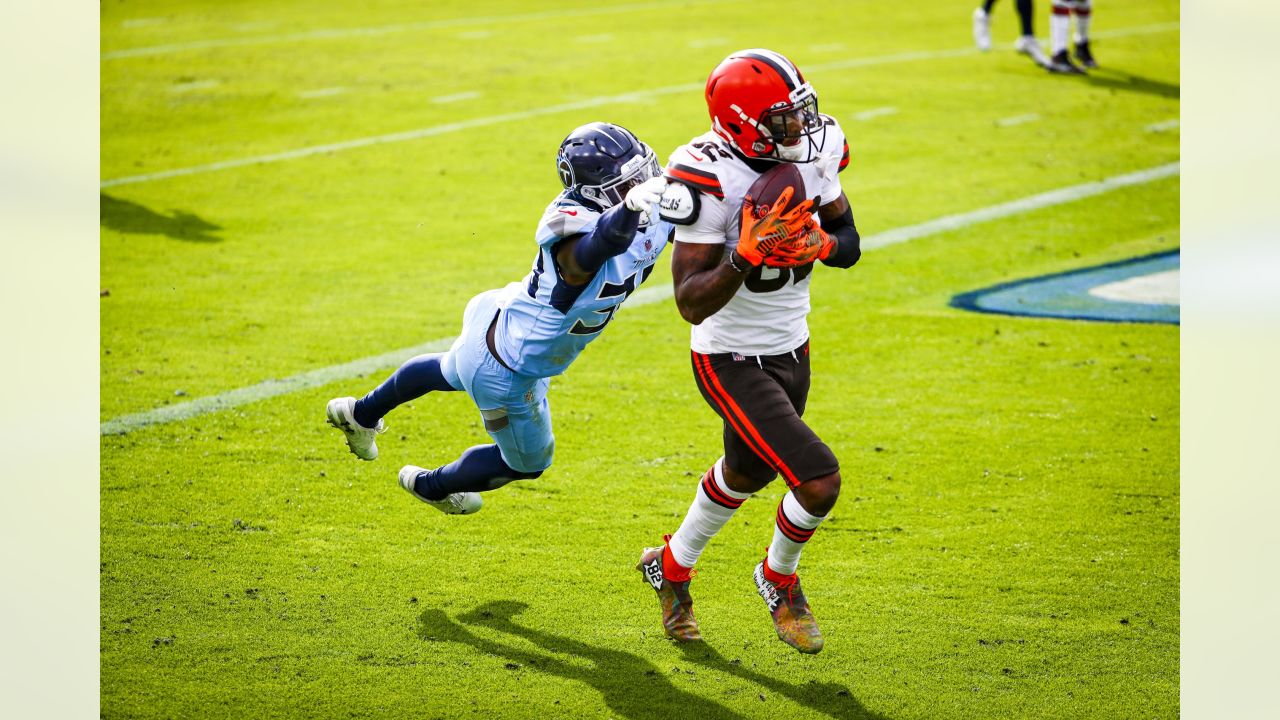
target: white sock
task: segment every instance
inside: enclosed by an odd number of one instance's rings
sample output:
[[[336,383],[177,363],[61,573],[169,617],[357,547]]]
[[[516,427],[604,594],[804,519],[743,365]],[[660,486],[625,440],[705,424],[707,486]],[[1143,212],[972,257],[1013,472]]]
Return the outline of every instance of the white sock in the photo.
[[[1070,11],[1067,5],[1059,0],[1054,2],[1050,19],[1051,55],[1067,50],[1070,24]]]
[[[680,526],[668,543],[672,556],[679,565],[688,568],[693,567],[709,541],[728,521],[740,506],[751,494],[732,491],[723,480],[723,456],[707,472],[700,483],[693,502]]]
[[[826,516],[813,516],[805,510],[796,499],[793,492],[788,492],[782,499],[775,517],[775,532],[767,553],[768,568],[781,575],[793,575],[796,571],[801,553],[805,544]]]
[[[1086,0],[1077,3],[1075,11],[1076,19],[1076,24],[1075,43],[1088,42],[1088,34],[1091,21],[1091,0]]]

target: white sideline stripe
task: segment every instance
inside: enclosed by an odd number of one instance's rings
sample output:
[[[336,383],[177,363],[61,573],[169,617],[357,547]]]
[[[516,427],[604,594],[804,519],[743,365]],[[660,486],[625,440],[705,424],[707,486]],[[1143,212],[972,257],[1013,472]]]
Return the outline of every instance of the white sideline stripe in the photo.
[[[213,39],[115,50],[101,53],[100,60],[108,60],[168,54],[184,51],[287,42],[365,36],[376,36],[396,33],[478,25],[498,24],[561,18],[616,14],[674,6],[722,3],[729,0],[666,0],[659,2],[635,3],[617,6],[543,11],[519,14],[467,17],[411,23],[402,23],[368,27],[332,28],[250,37]]]
[[[861,247],[865,250],[871,250],[1006,217],[1079,200],[1129,186],[1147,183],[1176,175],[1180,173],[1180,163],[1176,162],[1136,172],[1104,179],[1100,181],[1071,186],[968,212],[946,216],[920,224],[891,230],[862,239]]]
[[[478,91],[469,91],[454,94],[439,96],[432,98],[432,103],[442,104],[463,101],[477,98],[482,96],[482,93]]]
[[[996,125],[1002,127],[1007,127],[1019,125],[1037,121],[1042,118],[1037,114],[1026,114],[1022,115],[1016,116],[996,120]]]
[[[123,20],[120,25],[124,28],[134,28],[150,26],[164,23],[167,19],[159,17],[154,17],[150,18],[140,18]]]
[[[334,96],[345,92],[347,88],[339,86],[298,92],[298,97],[308,99],[327,97]]]
[[[170,89],[170,93],[182,93],[199,90],[212,88],[219,85],[221,81],[209,79],[211,80],[196,81],[181,83],[173,85]]]
[[[302,148],[275,154],[218,162],[204,165],[112,179],[100,183],[101,188],[200,174],[227,169],[296,159],[375,145],[413,140],[514,121],[617,103],[634,102],[659,95],[684,93],[702,89],[703,84],[697,83],[615,95],[598,97],[530,110],[480,118],[402,132]]]
[[[1175,129],[1180,129],[1180,119],[1172,119],[1165,121],[1159,122],[1148,125],[1144,128],[1148,132],[1163,132]]]
[[[455,338],[449,337],[284,378],[269,380],[257,384],[175,405],[113,418],[100,425],[100,435],[122,434],[151,425],[180,421],[208,413],[224,410],[362,375],[398,365],[408,358],[425,353],[446,351]],[[920,224],[895,229],[863,238],[861,245],[864,250],[872,250],[1017,214],[1074,201],[1129,186],[1150,182],[1179,174],[1179,162],[1048,192],[970,212],[946,216]],[[622,309],[660,302],[673,296],[673,287],[669,284],[639,289],[622,305]]]
[[[858,121],[867,121],[879,117],[896,114],[899,108],[893,107],[879,107],[856,113],[851,117]]]
[[[199,174],[254,165],[291,160],[382,144],[414,140],[503,123],[616,103],[635,102],[656,96],[704,90],[704,83],[692,83],[608,96],[602,96],[535,109],[479,118],[413,130],[301,148],[284,152],[110,179],[100,182],[100,188],[105,188]],[[903,62],[980,54],[975,47],[954,50],[909,52],[877,57],[858,58],[808,66],[806,72],[820,72]],[[1113,37],[1167,31],[1178,27],[1177,22],[1094,33],[1094,37]]]

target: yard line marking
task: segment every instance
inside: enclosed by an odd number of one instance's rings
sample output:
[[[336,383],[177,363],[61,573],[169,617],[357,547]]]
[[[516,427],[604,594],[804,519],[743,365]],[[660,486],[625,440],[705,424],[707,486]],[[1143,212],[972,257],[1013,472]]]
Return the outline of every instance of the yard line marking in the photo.
[[[864,239],[860,246],[865,250],[875,249],[1002,218],[1075,201],[1126,187],[1155,181],[1180,174],[1180,163],[1176,162],[1094,182],[1071,186],[968,212],[945,216],[921,224],[890,230]]]
[[[200,174],[227,169],[296,159],[370,146],[418,139],[575,110],[592,108],[610,104],[634,102],[659,95],[683,93],[701,90],[703,85],[699,83],[681,85],[611,96],[603,96],[530,110],[478,118],[408,131],[302,148],[286,152],[219,162],[203,165],[111,179],[100,183],[101,188]]]
[[[540,108],[473,119],[413,130],[301,148],[277,153],[110,179],[100,182],[100,188],[106,188],[296,159],[382,144],[414,140],[498,124],[617,103],[634,102],[663,95],[704,90],[704,83],[691,83],[607,96],[602,96]],[[981,53],[975,47],[945,51],[920,51],[883,56],[858,58],[808,66],[807,73],[847,69],[910,61],[946,58]],[[1116,29],[1105,35],[1101,32],[1094,33],[1094,37],[1115,37],[1164,31],[1178,28],[1177,23]]]
[[[617,14],[676,6],[725,3],[729,0],[665,0],[658,2],[635,3],[616,6],[553,10],[507,15],[479,16],[365,27],[328,28],[254,37],[222,38],[115,50],[101,53],[101,61],[168,54],[186,51],[298,41],[377,36],[396,33],[478,25],[485,25],[564,18]]]
[[[996,125],[1002,127],[1007,127],[1019,125],[1041,120],[1041,116],[1033,113],[1009,117],[994,121]]]
[[[315,98],[328,97],[340,94],[346,91],[346,87],[332,87],[298,92],[298,97],[308,99]]]
[[[576,40],[581,43],[602,43],[614,41],[615,36],[610,33],[605,33],[603,34],[597,34],[578,37]]]
[[[482,93],[478,91],[469,91],[459,93],[434,97],[430,100],[434,103],[441,104],[463,101],[477,98],[482,96]]]
[[[182,93],[216,87],[220,84],[218,80],[212,80],[195,81],[179,83],[174,85],[170,88],[170,93]]]
[[[1145,129],[1148,132],[1163,132],[1176,129],[1180,129],[1180,119],[1173,119],[1151,124],[1146,126]]]
[[[183,403],[117,417],[100,424],[100,435],[124,434],[150,425],[169,423],[248,404],[397,366],[407,359],[421,354],[448,350],[455,338],[449,337],[279,379],[275,379]],[[968,212],[946,216],[930,221],[887,231],[863,238],[861,248],[867,251],[1010,216],[1074,201],[1126,187],[1150,182],[1180,174],[1180,166],[1177,162],[1094,182],[1071,186]],[[622,310],[663,301],[673,296],[673,287],[669,284],[638,289],[622,306]]]
[[[856,113],[851,117],[858,121],[867,121],[879,117],[896,114],[898,111],[897,107],[887,106],[871,109]]]
[[[140,18],[123,20],[120,25],[124,28],[134,28],[150,26],[164,23],[167,19],[160,17],[153,17],[149,18]]]

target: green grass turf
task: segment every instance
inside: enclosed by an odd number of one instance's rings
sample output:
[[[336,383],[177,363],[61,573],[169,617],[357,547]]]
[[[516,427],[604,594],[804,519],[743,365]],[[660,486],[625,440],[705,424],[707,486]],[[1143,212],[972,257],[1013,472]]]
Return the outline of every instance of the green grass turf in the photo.
[[[770,537],[779,486],[748,502],[704,555],[694,587],[706,644],[681,648],[662,639],[655,600],[632,567],[640,548],[674,529],[718,448],[719,424],[692,384],[685,325],[668,302],[628,309],[551,390],[559,452],[545,478],[490,494],[480,515],[445,518],[403,494],[393,476],[402,463],[441,464],[485,437],[465,396],[425,397],[392,414],[378,463],[357,463],[322,419],[325,399],[366,391],[380,374],[102,440],[101,693],[104,717],[333,716],[442,717],[1172,717],[1178,715],[1178,328],[973,315],[947,306],[954,293],[1178,247],[1178,179],[1172,178],[870,252],[847,274],[821,267],[813,281],[814,388],[807,417],[842,460],[845,493],[802,561],[806,586],[829,643],[821,656],[802,657],[777,641],[749,577]],[[1049,77],[1007,50],[1017,27],[1012,7],[997,6],[996,52],[836,69],[837,60],[969,47],[967,6],[933,0],[914,4],[813,2],[793,27],[736,2],[673,5],[594,16],[487,22],[371,35],[271,42],[102,61],[102,176],[106,180],[700,81],[724,54],[741,46],[772,46],[797,60],[849,137],[854,163],[842,178],[864,235],[1178,160],[1178,132],[1147,133],[1146,125],[1178,117],[1178,43],[1176,3],[1098,3],[1095,51],[1106,70],[1088,79]],[[597,118],[624,123],[665,154],[707,125],[697,89],[381,146],[102,189],[102,418],[106,420],[455,334],[466,298],[526,273],[537,214],[557,189],[553,150],[569,128]],[[104,3],[102,50],[570,8],[517,3],[168,3]],[[860,122],[854,114],[888,105],[898,112]],[[481,96],[438,105],[429,98],[472,91]],[[1040,119],[1004,128],[997,121],[1029,113]],[[344,92],[305,99],[299,92],[336,87]],[[664,261],[650,283],[669,281]]]

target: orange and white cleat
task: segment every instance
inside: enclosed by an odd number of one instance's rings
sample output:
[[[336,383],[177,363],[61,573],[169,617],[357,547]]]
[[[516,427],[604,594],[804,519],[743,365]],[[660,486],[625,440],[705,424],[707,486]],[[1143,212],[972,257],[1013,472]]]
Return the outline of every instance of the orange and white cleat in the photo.
[[[664,537],[664,546],[645,548],[636,567],[657,593],[663,616],[663,626],[666,635],[680,642],[701,641],[700,631],[693,613],[693,602],[689,592],[690,580],[674,581],[666,577],[663,572],[663,559],[669,535]]]
[[[757,589],[769,609],[778,637],[802,653],[815,654],[821,651],[824,645],[824,639],[803,592],[797,575],[784,576],[779,580],[772,571],[767,572],[775,578],[767,578],[765,564],[763,560],[755,567],[754,578]]]

